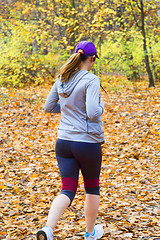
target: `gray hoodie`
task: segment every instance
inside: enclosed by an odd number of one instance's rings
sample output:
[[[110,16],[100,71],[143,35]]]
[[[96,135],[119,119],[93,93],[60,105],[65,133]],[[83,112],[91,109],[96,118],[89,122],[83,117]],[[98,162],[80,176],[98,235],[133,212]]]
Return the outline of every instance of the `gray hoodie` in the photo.
[[[61,118],[60,123],[58,129],[58,138],[66,140],[84,142],[96,143],[100,143],[104,142],[104,133],[101,116],[105,107],[100,103],[101,99],[100,92],[100,81],[98,77],[90,72],[85,70],[81,70],[73,75],[67,83],[61,82],[58,78],[55,82],[47,98],[44,108],[45,112],[54,113],[61,113]]]

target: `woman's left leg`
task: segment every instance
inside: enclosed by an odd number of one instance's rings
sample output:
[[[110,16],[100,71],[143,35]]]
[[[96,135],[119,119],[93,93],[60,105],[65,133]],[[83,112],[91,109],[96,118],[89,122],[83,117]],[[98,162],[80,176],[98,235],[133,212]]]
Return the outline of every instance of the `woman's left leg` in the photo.
[[[69,205],[70,204],[70,200],[69,197],[63,194],[58,195],[55,199],[54,199],[50,209],[47,222],[47,226],[49,226],[54,230],[60,218],[63,214],[66,209]]]
[[[79,166],[77,161],[73,156],[70,150],[70,143],[69,141],[61,140],[57,140],[56,147],[56,156],[62,180],[62,189],[61,194],[60,194],[54,199],[50,209],[48,217],[47,224],[45,227],[38,231],[37,236],[37,240],[52,240],[53,238],[53,231],[55,228],[60,218],[63,214],[67,207],[70,206],[74,198],[77,189],[79,173]]]
[[[61,194],[56,197],[53,201],[48,217],[47,224],[49,226],[54,230],[56,226],[58,221],[68,206],[70,206],[73,200],[77,189],[79,172],[79,166],[77,161],[73,156],[71,152],[70,147],[71,143],[69,141],[61,140],[58,139],[56,143],[56,147],[55,148],[56,152],[56,156],[62,180],[62,189]]]

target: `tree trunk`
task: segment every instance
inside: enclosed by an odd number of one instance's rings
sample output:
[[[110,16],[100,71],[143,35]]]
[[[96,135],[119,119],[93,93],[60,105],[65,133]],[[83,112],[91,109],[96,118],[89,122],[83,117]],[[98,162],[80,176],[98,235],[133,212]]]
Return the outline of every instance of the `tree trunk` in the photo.
[[[146,40],[145,24],[144,21],[144,11],[143,0],[140,0],[141,8],[141,21],[142,25],[141,27],[143,38],[143,46],[145,58],[146,69],[148,74],[149,80],[149,87],[153,87],[155,86],[154,83],[152,72],[150,67],[148,54]]]
[[[101,49],[102,41],[100,36],[99,41],[99,45],[98,43],[99,51],[98,52],[100,60],[99,58],[99,65],[98,74],[101,81],[102,79],[102,74],[101,61]]]
[[[149,42],[149,46],[151,57],[152,64],[153,74],[156,82],[157,79],[158,81],[158,77],[156,72],[156,68],[154,63],[154,59],[152,49],[151,42]]]
[[[129,67],[129,73],[127,73],[127,77],[128,79],[136,82],[137,80],[137,75],[138,77],[137,71],[134,65],[133,60],[133,55],[130,49],[127,45],[127,42],[131,41],[130,36],[128,33],[127,27],[126,29],[124,22],[124,17],[123,17],[125,9],[125,8],[123,4],[121,4],[117,9],[117,15],[119,19],[120,23],[120,28],[122,33],[123,33],[122,37],[123,36],[121,43],[122,43],[122,47],[124,52],[125,60],[127,64]]]
[[[72,33],[71,31],[72,35],[70,39],[70,45],[74,47],[75,47],[75,43],[77,32],[77,30],[76,32],[74,28]],[[69,9],[72,9],[70,10],[75,9],[75,0],[70,0],[71,8]],[[72,19],[74,21],[76,17],[74,13],[73,12]],[[74,26],[75,28],[75,25]]]

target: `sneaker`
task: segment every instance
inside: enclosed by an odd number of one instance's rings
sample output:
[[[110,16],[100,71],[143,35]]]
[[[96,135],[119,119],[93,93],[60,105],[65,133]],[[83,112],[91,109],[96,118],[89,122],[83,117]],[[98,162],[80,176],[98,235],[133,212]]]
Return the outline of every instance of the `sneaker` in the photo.
[[[103,235],[104,233],[102,225],[99,224],[95,226],[94,229],[94,235],[88,234],[90,233],[85,233],[85,240],[95,240],[100,239]]]
[[[37,240],[47,240],[47,236],[45,232],[43,230],[39,230],[37,233]]]
[[[37,240],[53,240],[53,232],[52,228],[46,225],[46,226],[41,229],[37,232]]]

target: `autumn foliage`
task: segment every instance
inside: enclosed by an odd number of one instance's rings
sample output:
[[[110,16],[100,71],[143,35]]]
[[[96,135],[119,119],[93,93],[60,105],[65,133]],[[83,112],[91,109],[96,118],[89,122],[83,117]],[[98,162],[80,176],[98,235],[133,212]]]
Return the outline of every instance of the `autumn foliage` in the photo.
[[[97,221],[103,224],[105,234],[102,239],[119,240],[136,239],[134,240],[160,239],[160,181],[160,89],[159,85],[160,75],[160,62],[159,1],[149,0],[100,0],[76,0],[56,1],[48,0],[20,0],[16,1],[2,0],[0,5],[0,131],[0,239],[7,240],[33,240],[38,229],[45,224],[50,206],[53,199],[61,190],[61,180],[55,156],[55,144],[57,137],[57,129],[60,118],[59,114],[52,115],[44,113],[44,102],[52,86],[47,84],[53,82],[56,71],[73,51],[76,44],[81,40],[90,40],[94,42],[97,48],[100,59],[96,62],[94,72],[99,75],[106,92],[101,94],[106,103],[106,107],[103,116],[103,123],[105,131],[105,143],[103,147],[103,160],[100,183],[101,191],[101,203]],[[85,195],[82,176],[80,176],[78,191],[72,206],[63,216],[54,234],[54,239],[83,239],[85,225],[83,204]],[[145,80],[147,75],[145,64],[146,57],[157,88],[147,88],[148,84]],[[143,12],[139,3],[144,3]],[[25,88],[14,89],[14,87],[25,87]]]
[[[148,75],[149,81],[149,86],[152,87],[160,80],[160,64],[159,60],[160,56],[159,52],[160,46],[160,37],[159,24],[160,26],[159,10],[160,6],[159,1],[151,0],[92,0],[68,0],[64,1],[52,0],[2,0],[0,4],[0,86],[5,87],[20,87],[32,84],[37,85],[50,82],[55,75],[55,72],[74,50],[76,44],[80,41],[87,40],[91,41],[96,45],[100,59],[96,64],[95,71],[99,75],[103,74],[112,75],[119,74],[127,76],[132,81],[136,81]]]
[[[107,94],[102,92],[102,96],[106,103],[106,107],[103,116],[103,121],[105,132],[105,143],[103,146],[103,160],[100,184],[101,188],[101,201],[98,221],[103,224],[105,232],[103,239],[119,240],[122,239],[159,239],[160,235],[160,208],[159,204],[160,194],[160,187],[159,183],[160,175],[160,153],[159,149],[160,143],[160,88],[152,89],[148,89],[145,82],[137,84],[137,91],[134,91],[133,86],[129,84],[127,80],[123,80],[123,86],[116,78],[111,84],[108,79],[105,85]],[[1,164],[0,173],[0,199],[1,197],[0,207],[1,211],[0,216],[1,223],[0,234],[0,239],[11,240],[17,239],[26,240],[34,240],[37,229],[45,224],[50,206],[53,199],[60,191],[61,187],[61,183],[60,176],[55,156],[55,146],[57,130],[60,115],[56,114],[55,115],[45,114],[43,109],[46,98],[52,86],[45,86],[43,87],[30,88],[11,90],[1,88],[1,96],[0,100],[1,104],[0,115],[1,120],[0,153]],[[63,216],[54,234],[54,239],[83,239],[85,227],[83,203],[85,195],[82,176],[80,176],[78,191],[72,207]]]

